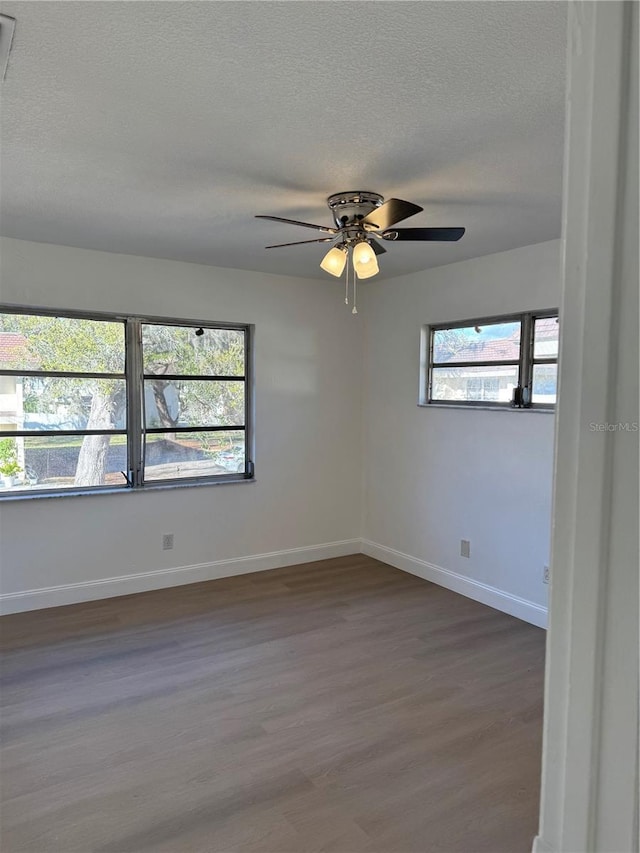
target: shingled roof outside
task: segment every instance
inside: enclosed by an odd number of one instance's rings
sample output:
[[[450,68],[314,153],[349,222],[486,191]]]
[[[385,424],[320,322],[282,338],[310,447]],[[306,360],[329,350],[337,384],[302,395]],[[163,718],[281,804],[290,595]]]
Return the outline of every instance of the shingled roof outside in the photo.
[[[469,339],[461,343],[460,348],[446,358],[440,358],[438,363],[471,361],[481,363],[499,361],[517,361],[520,356],[520,331],[516,330],[510,337],[501,339],[479,340]],[[553,357],[557,351],[558,329],[556,318],[542,318],[536,321],[536,346],[537,354],[542,357]]]
[[[20,333],[12,332],[4,332],[0,331],[0,369],[18,369],[21,367],[25,367],[34,360],[29,351],[27,339]]]

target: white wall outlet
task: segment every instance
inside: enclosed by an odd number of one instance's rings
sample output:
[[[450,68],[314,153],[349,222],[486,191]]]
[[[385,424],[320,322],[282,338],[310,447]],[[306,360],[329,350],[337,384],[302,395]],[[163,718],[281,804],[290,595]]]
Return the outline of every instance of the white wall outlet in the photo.
[[[543,570],[543,583],[548,584],[549,584],[550,580],[550,568],[548,565],[544,565]]]
[[[470,558],[470,541],[468,540],[462,539],[460,543],[460,555],[463,557]]]
[[[162,535],[162,550],[172,550],[174,546],[174,533],[166,533]]]

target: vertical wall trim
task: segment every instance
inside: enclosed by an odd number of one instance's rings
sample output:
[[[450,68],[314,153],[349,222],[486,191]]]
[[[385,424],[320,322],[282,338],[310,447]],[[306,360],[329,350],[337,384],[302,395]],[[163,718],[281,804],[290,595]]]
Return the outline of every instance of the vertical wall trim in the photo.
[[[563,287],[561,313],[560,389],[557,418],[552,546],[552,576],[545,684],[545,711],[540,831],[534,850],[591,851],[596,849],[604,647],[609,576],[611,469],[613,433],[591,431],[589,424],[616,421],[616,316],[621,310],[619,295],[618,229],[620,224],[625,118],[631,4],[620,2],[595,3],[573,0],[569,5],[567,113],[563,215]]]

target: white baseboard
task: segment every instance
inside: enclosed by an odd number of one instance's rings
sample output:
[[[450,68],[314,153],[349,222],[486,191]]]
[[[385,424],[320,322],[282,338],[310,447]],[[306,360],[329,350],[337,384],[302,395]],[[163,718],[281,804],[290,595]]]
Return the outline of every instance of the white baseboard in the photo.
[[[0,614],[14,613],[118,596],[216,579],[349,555],[360,552],[407,572],[432,582],[545,629],[547,622],[546,608],[498,589],[369,540],[351,539],[341,541],[192,565],[143,572],[11,593],[0,594]]]
[[[532,853],[555,853],[555,850],[540,836],[536,836],[534,839],[532,849]]]
[[[547,628],[547,608],[483,583],[371,541],[363,538],[361,548],[363,553],[397,568],[422,578],[542,628]]]
[[[0,614],[8,614],[130,594],[255,572],[360,553],[360,539],[352,539],[313,546],[290,549],[250,556],[145,572],[4,594],[0,594]]]

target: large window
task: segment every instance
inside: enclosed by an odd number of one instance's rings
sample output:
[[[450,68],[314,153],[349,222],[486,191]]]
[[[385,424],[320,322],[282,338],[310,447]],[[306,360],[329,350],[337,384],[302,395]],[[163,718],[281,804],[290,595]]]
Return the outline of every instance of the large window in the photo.
[[[22,314],[6,308],[0,310],[0,496],[86,489],[140,488],[150,485],[248,479],[254,475],[250,456],[250,326],[103,316],[88,317],[63,313]]]
[[[526,408],[554,408],[556,397],[559,328],[557,311],[542,312],[429,326],[425,327],[423,334],[420,402],[424,404]]]

